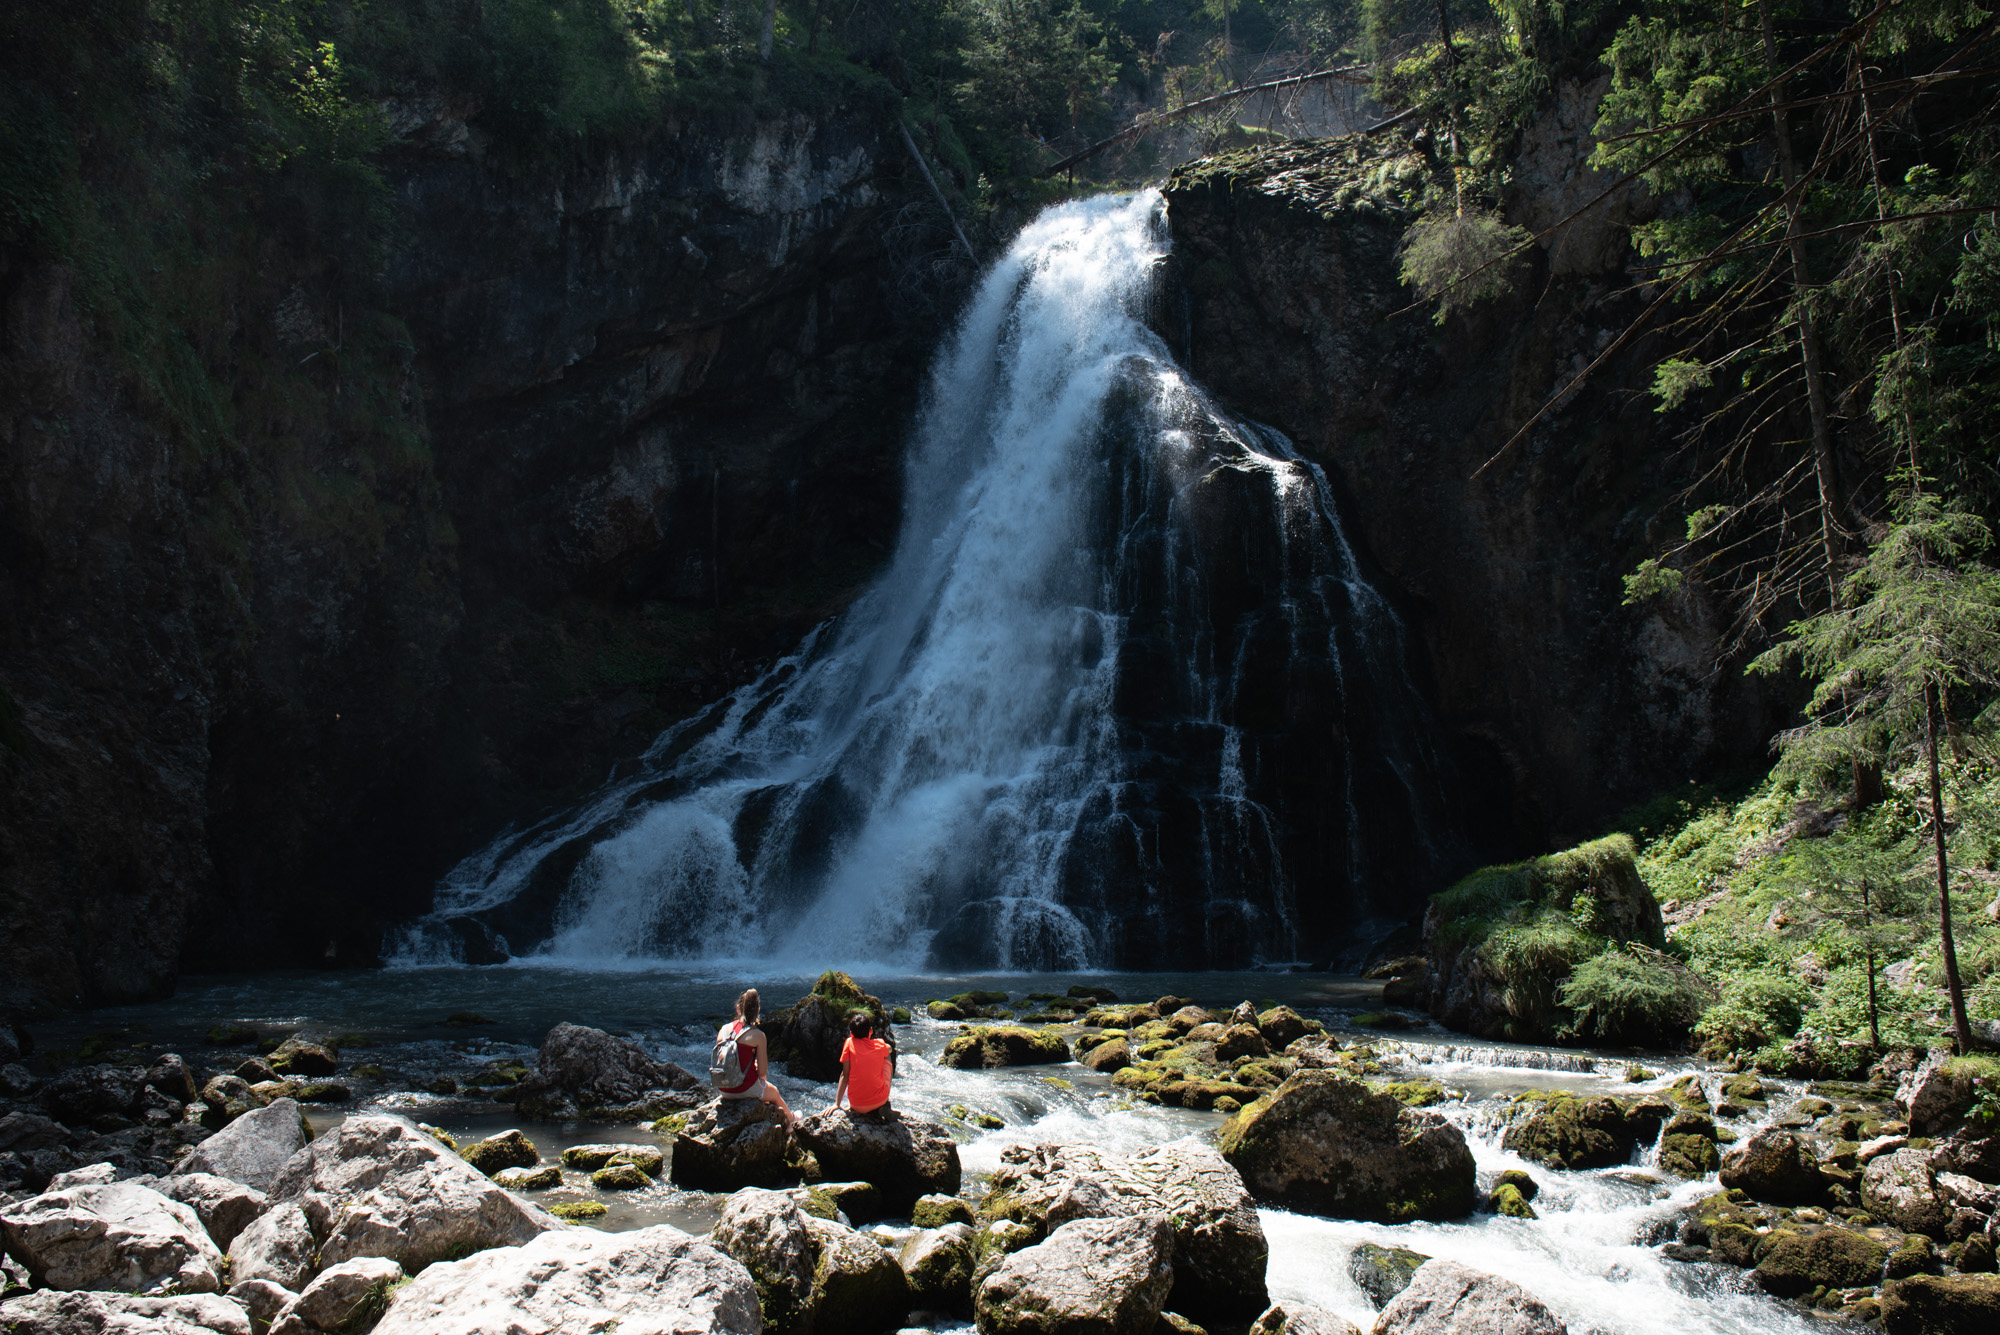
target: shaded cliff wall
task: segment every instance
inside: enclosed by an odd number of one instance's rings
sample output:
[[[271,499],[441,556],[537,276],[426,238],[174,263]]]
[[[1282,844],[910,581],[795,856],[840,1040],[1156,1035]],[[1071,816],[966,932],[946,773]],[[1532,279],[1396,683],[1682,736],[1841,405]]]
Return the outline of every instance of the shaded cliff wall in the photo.
[[[1677,523],[1678,460],[1645,392],[1651,364],[1636,347],[1483,472],[1478,471],[1543,403],[1612,341],[1647,299],[1625,279],[1625,223],[1653,206],[1641,196],[1621,199],[1522,264],[1513,294],[1439,328],[1399,280],[1396,254],[1414,193],[1434,169],[1416,140],[1389,136],[1298,144],[1190,164],[1168,186],[1181,304],[1175,314],[1193,373],[1236,409],[1279,427],[1328,472],[1367,552],[1411,622],[1442,722],[1475,793],[1483,841],[1495,854],[1566,845],[1597,831],[1617,811],[1678,782],[1759,760],[1783,712],[1721,652],[1724,617],[1697,592],[1642,606],[1624,606],[1621,577],[1637,563],[1652,525]],[[1509,218],[1542,229],[1602,189],[1584,163],[1597,86],[1570,85],[1525,137]]]
[[[0,1006],[115,1000],[168,989],[179,969],[361,962],[373,957],[382,919],[421,908],[439,871],[499,828],[593,784],[662,725],[741,679],[854,593],[894,536],[900,441],[935,318],[909,295],[883,236],[908,194],[877,117],[740,111],[661,124],[619,143],[528,159],[490,142],[474,109],[432,96],[390,106],[396,239],[364,306],[334,267],[269,235],[243,241],[241,262],[201,276],[216,319],[192,342],[207,379],[231,396],[207,437],[170,411],[62,266],[0,259],[0,615]]]

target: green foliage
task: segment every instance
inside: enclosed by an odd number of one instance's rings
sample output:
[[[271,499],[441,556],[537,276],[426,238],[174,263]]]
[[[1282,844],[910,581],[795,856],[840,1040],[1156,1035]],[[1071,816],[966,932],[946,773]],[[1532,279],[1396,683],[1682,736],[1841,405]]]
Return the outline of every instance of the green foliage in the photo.
[[[1693,1032],[1702,1055],[1712,1060],[1733,1056],[1764,1057],[1767,1065],[1776,1060],[1784,1042],[1799,1033],[1811,995],[1805,984],[1797,979],[1763,972],[1725,981],[1719,1002],[1702,1015]]]
[[[1560,990],[1559,1002],[1575,1016],[1564,1031],[1565,1037],[1632,1045],[1676,1045],[1703,1013],[1711,998],[1710,993],[1685,967],[1656,952],[1642,953],[1628,949],[1609,951],[1577,963]]]
[[[1403,280],[1419,289],[1425,298],[1439,302],[1434,320],[1441,324],[1452,314],[1506,294],[1512,287],[1510,253],[1530,237],[1525,228],[1504,224],[1497,215],[1479,209],[1461,213],[1433,213],[1417,220],[1404,237],[1400,269]]]

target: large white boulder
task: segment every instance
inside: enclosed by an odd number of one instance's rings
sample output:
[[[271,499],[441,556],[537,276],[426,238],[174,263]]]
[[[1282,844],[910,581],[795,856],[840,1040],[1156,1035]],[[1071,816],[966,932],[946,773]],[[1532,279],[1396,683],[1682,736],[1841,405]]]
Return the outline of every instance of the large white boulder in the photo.
[[[285,1201],[268,1210],[235,1238],[229,1251],[230,1273],[233,1281],[265,1280],[297,1293],[312,1276],[315,1240],[306,1215],[297,1202]]]
[[[192,1208],[218,1247],[226,1251],[243,1229],[265,1212],[269,1205],[267,1197],[260,1191],[230,1179],[207,1173],[192,1173],[166,1178],[157,1185],[163,1194]]]
[[[386,1306],[389,1290],[405,1276],[400,1266],[390,1259],[369,1257],[347,1261],[324,1270],[279,1314],[268,1335],[320,1335],[324,1332],[342,1332],[357,1329]]]
[[[1408,1286],[1382,1310],[1373,1328],[1373,1335],[1567,1335],[1567,1328],[1545,1305],[1512,1282],[1445,1259],[1432,1259],[1419,1268]]]
[[[1010,1254],[980,1282],[975,1295],[976,1320],[982,1335],[1152,1335],[1173,1280],[1173,1230],[1164,1215],[1148,1214],[1116,1218],[1089,1218],[1061,1225],[1043,1242]]]
[[[760,1294],[765,1325],[771,1335],[783,1335],[810,1330],[816,1248],[804,1214],[788,1193],[750,1188],[732,1193],[709,1237],[711,1244],[747,1269]]]
[[[619,1335],[761,1335],[763,1328],[756,1290],[746,1269],[719,1251],[666,1224],[618,1234],[583,1229],[544,1233],[521,1247],[490,1249],[460,1261],[434,1264],[395,1295],[373,1335],[517,1335],[529,1331],[617,1331]]]
[[[291,1098],[278,1098],[261,1108],[246,1112],[197,1146],[178,1168],[178,1174],[212,1174],[267,1193],[283,1167],[312,1137],[299,1105]]]
[[[328,1267],[357,1257],[376,1256],[391,1258],[412,1274],[434,1261],[494,1247],[518,1246],[548,1231],[568,1227],[552,1215],[496,1185],[410,1121],[389,1114],[352,1117],[299,1152],[273,1182],[269,1193],[274,1201],[298,1200],[317,1225],[324,1212],[319,1263]]]
[[[252,1328],[243,1306],[216,1294],[145,1297],[119,1293],[86,1291],[62,1292],[44,1290],[0,1303],[0,1329],[15,1335],[252,1335]]]
[[[217,1292],[222,1256],[193,1209],[135,1182],[115,1182],[50,1193],[0,1207],[0,1228],[8,1251],[22,1263],[37,1284],[63,1290],[89,1289],[145,1292],[168,1289],[186,1294]]]

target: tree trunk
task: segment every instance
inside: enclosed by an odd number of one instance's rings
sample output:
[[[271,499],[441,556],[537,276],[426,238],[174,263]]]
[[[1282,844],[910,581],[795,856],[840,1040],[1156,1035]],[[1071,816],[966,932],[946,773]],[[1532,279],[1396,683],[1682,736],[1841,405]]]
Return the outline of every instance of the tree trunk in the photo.
[[[1942,800],[1938,747],[1939,702],[1936,681],[1927,681],[1925,691],[1926,715],[1926,752],[1931,800],[1937,880],[1940,898],[1940,942],[1957,1051],[1964,1055],[1972,1050],[1971,1036],[1953,938],[1944,811]]]
[[[1820,346],[1810,308],[1810,278],[1805,241],[1798,236],[1802,199],[1795,196],[1789,206],[1787,228],[1801,353],[1812,432],[1823,547],[1830,601],[1838,603],[1838,572],[1835,527],[1837,500],[1828,400],[1825,389]],[[1784,185],[1789,192],[1800,178],[1785,111],[1777,109],[1784,98],[1781,86],[1771,90],[1776,151]],[[1767,0],[1757,0],[1766,62],[1774,70],[1781,69]]]
[[[1865,878],[1861,882],[1864,938],[1867,943],[1866,954],[1868,1016],[1871,1052],[1879,1052],[1881,1048],[1879,1032],[1876,967],[1876,955],[1873,944],[1869,885]]]
[[[775,25],[777,14],[777,0],[767,0],[761,27],[759,42],[759,57],[761,61],[768,64],[772,57],[775,37]]]
[[[1866,141],[1878,222],[1887,223],[1888,215],[1876,139],[1876,127],[1867,90],[1865,64],[1857,51],[1855,63],[1855,79],[1860,92],[1858,104]],[[1912,490],[1922,490],[1922,480],[1918,458],[1916,432],[1906,382],[1898,393]],[[1906,341],[1895,267],[1889,266],[1885,272],[1885,286],[1891,320],[1894,346],[1900,359]]]

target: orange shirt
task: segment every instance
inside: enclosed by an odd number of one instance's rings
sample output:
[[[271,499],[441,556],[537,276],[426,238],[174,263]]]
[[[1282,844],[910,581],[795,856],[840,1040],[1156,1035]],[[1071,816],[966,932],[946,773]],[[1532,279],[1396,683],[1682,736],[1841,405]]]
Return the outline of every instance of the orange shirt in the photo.
[[[850,1106],[857,1112],[871,1111],[889,1101],[891,1075],[891,1050],[886,1042],[878,1038],[857,1039],[850,1036],[845,1042],[839,1057],[848,1070],[848,1095]]]

